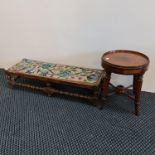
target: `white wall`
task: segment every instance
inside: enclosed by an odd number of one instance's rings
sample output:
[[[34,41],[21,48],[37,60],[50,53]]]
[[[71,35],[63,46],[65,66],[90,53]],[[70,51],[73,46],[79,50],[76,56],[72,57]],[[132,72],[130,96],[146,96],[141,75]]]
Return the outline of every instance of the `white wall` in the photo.
[[[148,55],[151,60],[151,64],[149,70],[145,75],[144,80],[143,90],[155,92],[154,80],[155,78],[155,12],[154,5],[155,7],[155,0],[0,0],[0,68],[6,68],[24,58],[28,58],[58,63],[67,64],[97,68],[100,68],[101,58],[102,54],[107,50],[122,49],[138,50]],[[115,76],[113,76],[115,83],[123,82],[125,84],[131,83],[131,78]]]

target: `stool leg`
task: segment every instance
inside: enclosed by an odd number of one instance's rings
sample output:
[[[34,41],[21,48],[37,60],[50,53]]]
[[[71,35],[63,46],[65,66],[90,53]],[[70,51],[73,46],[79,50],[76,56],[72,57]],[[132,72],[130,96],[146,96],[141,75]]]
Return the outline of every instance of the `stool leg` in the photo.
[[[141,91],[143,80],[143,76],[141,75],[136,75],[134,76],[133,87],[133,92],[135,96],[134,105],[135,103],[135,115],[138,116],[140,112],[140,97]]]
[[[105,77],[103,79],[102,91],[102,95],[103,101],[100,103],[99,108],[100,109],[102,109],[104,104],[106,100],[106,98],[108,95],[108,90],[109,84],[111,77],[111,72],[106,71]]]

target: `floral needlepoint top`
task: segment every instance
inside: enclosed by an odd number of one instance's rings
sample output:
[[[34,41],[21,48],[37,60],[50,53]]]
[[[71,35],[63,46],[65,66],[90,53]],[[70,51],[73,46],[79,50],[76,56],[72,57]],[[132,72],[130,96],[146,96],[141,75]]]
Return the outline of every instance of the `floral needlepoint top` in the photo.
[[[45,77],[53,79],[67,80],[77,82],[81,82],[88,83],[92,84],[97,82],[101,77],[103,73],[103,71],[102,70],[86,68],[81,67],[77,67],[73,66],[56,64],[43,62],[34,60],[26,59],[22,59],[20,62],[13,66],[8,69],[8,71],[16,73],[26,74],[30,74],[31,75]]]

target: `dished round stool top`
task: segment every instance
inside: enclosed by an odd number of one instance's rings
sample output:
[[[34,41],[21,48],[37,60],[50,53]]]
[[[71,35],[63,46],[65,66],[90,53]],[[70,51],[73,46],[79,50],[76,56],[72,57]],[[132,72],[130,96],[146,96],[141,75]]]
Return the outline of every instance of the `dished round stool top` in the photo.
[[[131,75],[129,74],[140,74],[144,73],[147,69],[149,62],[149,58],[145,55],[141,53],[135,51],[125,50],[117,50],[113,51],[110,51],[103,54],[102,59],[102,67],[109,69],[113,72],[115,73]]]
[[[138,116],[140,112],[140,94],[142,86],[143,79],[142,79],[145,72],[148,68],[149,62],[150,62],[148,57],[140,52],[127,50],[116,50],[114,51],[110,51],[103,54],[102,59],[102,66],[105,70],[105,76],[103,80],[103,86],[102,88],[103,92],[102,96],[104,100],[104,102],[100,105],[102,109],[102,107],[106,99],[106,97],[112,95],[108,92],[108,88],[109,84],[110,84],[115,88],[114,91],[115,92],[118,94],[127,94],[127,95],[129,97],[134,100],[135,106],[135,114]],[[133,75],[133,85],[127,86],[129,87],[125,87],[121,85],[119,85],[116,87],[110,83],[111,73],[121,74],[128,75]],[[128,95],[127,92],[128,88],[132,87],[131,86],[133,87],[133,95]]]

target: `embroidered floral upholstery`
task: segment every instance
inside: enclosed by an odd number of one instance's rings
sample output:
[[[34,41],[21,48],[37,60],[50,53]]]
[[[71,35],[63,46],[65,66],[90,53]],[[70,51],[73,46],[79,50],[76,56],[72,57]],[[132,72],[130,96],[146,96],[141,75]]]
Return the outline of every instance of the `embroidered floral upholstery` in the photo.
[[[30,75],[46,77],[54,79],[67,80],[77,82],[84,82],[92,84],[97,82],[101,77],[103,73],[103,71],[101,70],[85,68],[72,66],[64,65],[49,63],[38,61],[26,59],[24,59],[18,63],[7,70],[10,72],[25,74],[29,74]]]

